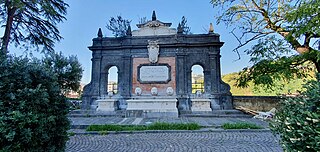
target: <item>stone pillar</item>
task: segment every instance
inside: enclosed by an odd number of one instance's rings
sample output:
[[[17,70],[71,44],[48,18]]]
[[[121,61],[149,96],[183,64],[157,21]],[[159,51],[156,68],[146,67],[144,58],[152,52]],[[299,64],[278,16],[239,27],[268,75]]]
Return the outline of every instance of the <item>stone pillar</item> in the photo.
[[[92,63],[92,71],[95,71],[93,72],[92,73],[92,80],[91,80],[93,84],[94,88],[93,95],[99,96],[100,94],[100,87],[101,79],[100,81],[101,73],[101,67],[102,69],[101,65],[102,55],[101,57],[100,51],[96,51],[96,52],[97,53],[93,54]]]
[[[82,104],[81,108],[84,109],[91,109],[92,106],[90,105],[95,104],[94,101],[99,95],[100,97],[100,86],[101,66],[101,62],[102,58],[101,55],[101,51],[97,51],[92,54],[93,58],[91,59],[92,63],[92,71],[96,71],[97,72],[92,72],[91,78],[91,82],[87,85],[84,87],[84,91],[82,97]]]
[[[220,99],[221,101],[220,96],[221,95],[215,95],[211,97],[210,96],[211,104],[211,109],[214,110],[221,110],[221,106],[220,103],[221,105]]]
[[[178,107],[179,111],[186,111],[190,110],[190,104],[187,102],[189,102],[187,99],[187,81],[188,81],[187,77],[186,64],[185,62],[186,58],[186,54],[184,53],[177,53],[176,60],[176,90],[178,101]]]
[[[119,86],[121,90],[119,90],[121,95],[121,96],[126,97],[130,97],[132,85],[131,83],[132,79],[132,60],[131,56],[124,56],[123,59],[123,66],[121,70],[121,73],[119,73],[119,78],[118,80],[119,84],[122,83]]]
[[[210,79],[211,81],[211,71],[204,70],[203,72],[204,74],[204,86],[205,94],[210,94],[211,92],[211,84],[212,86]]]
[[[176,91],[178,95],[182,95],[186,94],[186,90],[187,84],[185,83],[186,77],[185,60],[185,54],[177,54],[176,65],[176,84],[177,86]]]
[[[221,55],[219,54],[221,53],[217,54],[216,58],[217,68],[217,79],[219,83],[217,84],[219,84],[218,86],[218,90],[220,93],[222,89],[222,85],[221,87],[223,80],[222,82],[221,73],[221,68],[220,61]],[[227,91],[229,92],[230,91],[230,87]]]
[[[100,89],[99,93],[100,91],[100,96],[106,96],[107,94],[107,89],[108,77],[108,73],[109,75],[108,70],[106,73],[103,69],[102,71],[103,71],[100,76]]]
[[[132,79],[132,57],[127,55],[122,57],[122,67],[118,72],[118,84],[119,82],[118,89],[119,93],[121,96],[121,98],[119,100],[119,109],[125,109],[127,108],[127,104],[126,100],[131,97]]]
[[[220,82],[219,77],[220,68],[218,66],[219,64],[217,54],[209,54],[210,71],[211,81],[211,94],[215,94],[219,93],[219,86]]]

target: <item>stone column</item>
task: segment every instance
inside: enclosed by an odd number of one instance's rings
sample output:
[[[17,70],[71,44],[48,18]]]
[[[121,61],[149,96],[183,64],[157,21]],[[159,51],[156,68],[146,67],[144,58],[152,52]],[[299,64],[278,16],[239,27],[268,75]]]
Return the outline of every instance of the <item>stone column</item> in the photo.
[[[211,78],[211,71],[204,70],[203,72],[204,74],[204,89],[206,94],[211,94],[211,80],[210,82]]]
[[[94,101],[100,94],[100,84],[99,86],[100,81],[100,77],[101,71],[100,72],[101,66],[101,62],[102,58],[101,55],[101,51],[96,51],[91,55],[93,56],[91,60],[92,61],[92,65],[91,82],[87,85],[85,86],[82,98],[82,109],[92,109],[92,105],[95,104]]]
[[[106,96],[107,94],[108,77],[108,73],[109,75],[108,71],[101,70],[103,71],[100,76],[100,96]]]
[[[178,107],[179,111],[186,111],[190,110],[190,107],[188,102],[187,93],[187,76],[186,65],[185,61],[186,55],[185,53],[177,53],[176,60],[176,91],[178,99]]]
[[[182,95],[186,94],[186,90],[187,84],[185,83],[186,77],[185,60],[185,54],[177,54],[176,63],[176,83],[177,87],[176,89],[177,95]]]
[[[132,60],[131,56],[123,56],[123,66],[120,73],[117,74],[119,74],[119,78],[118,80],[120,85],[119,86],[121,90],[119,90],[121,95],[121,96],[126,97],[130,97],[132,85],[131,83],[132,79]]]
[[[118,81],[119,85],[118,86],[118,90],[121,96],[119,99],[119,108],[121,109],[125,109],[127,108],[127,104],[126,100],[130,98],[131,94],[132,82],[132,60],[131,55],[126,55],[122,57],[122,67],[118,72]]]
[[[219,95],[220,87],[220,69],[219,65],[220,65],[218,60],[221,60],[218,58],[219,54],[209,53],[210,68],[211,84],[211,98],[210,96],[211,102],[211,109],[214,110],[219,110],[221,109],[220,100],[220,93]]]
[[[210,71],[211,73],[210,72],[211,80],[211,94],[215,94],[219,93],[219,85],[220,83],[219,78],[220,68],[217,66],[219,65],[218,60],[219,60],[217,56],[217,54],[209,54]]]

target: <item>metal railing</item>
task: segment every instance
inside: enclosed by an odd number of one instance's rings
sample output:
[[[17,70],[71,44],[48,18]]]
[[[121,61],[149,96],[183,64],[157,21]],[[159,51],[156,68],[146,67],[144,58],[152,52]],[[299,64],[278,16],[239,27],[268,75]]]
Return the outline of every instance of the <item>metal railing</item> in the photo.
[[[201,91],[201,93],[204,93],[204,83],[192,83],[192,93],[196,93],[197,90]]]
[[[118,93],[118,84],[114,83],[109,83],[107,87],[107,92],[108,92],[112,91],[114,94]]]

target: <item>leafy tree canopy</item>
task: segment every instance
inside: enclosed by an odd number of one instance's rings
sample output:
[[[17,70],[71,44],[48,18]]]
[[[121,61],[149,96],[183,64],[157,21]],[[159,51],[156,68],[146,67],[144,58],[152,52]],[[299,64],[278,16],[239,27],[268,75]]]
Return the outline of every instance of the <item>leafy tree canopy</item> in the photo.
[[[34,0],[30,1],[22,0],[0,0],[0,22],[1,28],[5,28],[4,34],[1,38],[1,55],[6,55],[8,51],[8,44],[11,42],[17,46],[23,44],[24,47],[38,47],[40,45],[44,47],[44,49],[53,50],[54,42],[58,41],[62,38],[56,26],[56,24],[65,20],[66,10],[68,6],[63,0]]]
[[[69,129],[69,122],[67,116],[66,116],[69,110],[66,100],[61,91],[70,85],[61,80],[74,79],[65,73],[68,71],[73,71],[75,66],[72,65],[79,61],[74,60],[70,61],[65,58],[60,58],[61,54],[54,54],[53,52],[52,56],[48,56],[43,60],[15,57],[8,56],[5,60],[0,60],[0,89],[0,151],[64,151],[66,141],[68,140],[67,130]],[[76,77],[81,77],[81,73],[78,73]],[[69,62],[68,65],[64,63]],[[77,80],[71,80],[72,82]]]
[[[178,28],[178,33],[181,32],[179,33],[186,34],[191,34],[191,29],[187,24],[187,20],[184,15],[181,20],[181,22],[179,22],[178,26],[177,30]]]
[[[217,18],[218,23],[224,22],[229,27],[234,29],[230,32],[238,39],[239,45],[233,50],[237,52],[248,44],[252,44],[251,48],[244,51],[251,56],[250,62],[254,65],[244,69],[238,81],[238,85],[244,87],[251,81],[256,84],[265,84],[269,86],[273,85],[276,80],[292,79],[298,77],[304,77],[307,70],[314,68],[320,73],[320,54],[319,50],[320,44],[319,40],[320,36],[320,0],[299,0],[295,1],[289,0],[210,0],[214,7],[219,7],[220,12]],[[306,66],[308,62],[312,62],[314,66]]]
[[[64,93],[70,91],[79,91],[81,78],[82,78],[82,74],[83,70],[76,56],[72,56],[66,57],[60,52],[61,53],[50,52],[50,53],[46,55],[42,62],[44,63],[45,67],[51,71],[53,71],[55,75],[58,79],[57,81],[59,85],[62,92]]]
[[[119,16],[116,17],[118,18],[111,17],[108,24],[106,26],[108,30],[110,30],[115,37],[123,37],[127,35],[127,32],[129,29],[131,33],[130,22],[132,22],[128,20],[123,18],[119,15]]]

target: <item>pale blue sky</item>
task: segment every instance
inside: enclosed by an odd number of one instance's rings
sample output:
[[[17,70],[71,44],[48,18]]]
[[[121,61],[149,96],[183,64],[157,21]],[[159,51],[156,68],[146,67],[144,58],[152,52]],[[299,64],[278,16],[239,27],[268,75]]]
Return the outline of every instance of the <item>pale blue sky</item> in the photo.
[[[214,28],[216,33],[220,34],[220,40],[226,43],[224,45],[221,49],[221,69],[223,74],[240,71],[243,68],[248,65],[248,57],[242,56],[241,61],[234,61],[238,59],[238,57],[232,50],[237,44],[237,42],[229,32],[231,29],[227,29],[225,25],[216,25],[216,17],[218,10],[212,7],[209,0],[127,0],[65,0],[70,6],[68,9],[68,14],[66,15],[67,21],[58,25],[58,27],[64,39],[56,43],[55,51],[62,51],[64,55],[76,55],[83,66],[84,70],[82,81],[85,84],[90,82],[91,78],[91,52],[87,47],[92,44],[92,38],[96,38],[97,34],[98,28],[102,28],[104,36],[112,36],[111,32],[106,29],[107,21],[113,16],[121,15],[123,18],[132,20],[131,24],[132,30],[137,29],[136,25],[141,17],[146,17],[151,20],[152,10],[155,10],[157,15],[157,19],[164,22],[172,22],[172,27],[176,28],[178,23],[181,21],[181,17],[184,16],[187,18],[187,23],[191,28],[191,32],[196,34],[201,33],[205,33],[205,29],[209,27],[210,22],[214,23]],[[0,33],[2,37],[1,30]]]

